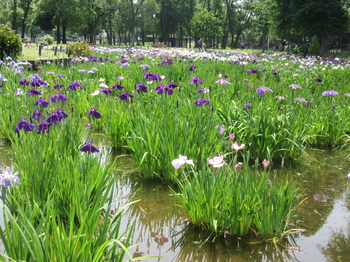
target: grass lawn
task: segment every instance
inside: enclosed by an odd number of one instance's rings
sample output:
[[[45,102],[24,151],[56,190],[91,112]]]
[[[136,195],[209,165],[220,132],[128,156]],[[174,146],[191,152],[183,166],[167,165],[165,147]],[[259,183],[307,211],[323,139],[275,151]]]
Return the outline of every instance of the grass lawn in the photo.
[[[67,46],[75,42],[70,42],[67,44],[53,45],[45,47],[41,50],[41,55],[39,55],[39,46],[35,43],[31,43],[24,45],[22,50],[22,54],[19,58],[19,60],[28,60],[28,61],[44,59],[59,59],[68,58],[66,51]],[[350,62],[350,51],[345,52],[330,52],[325,55],[324,58],[331,59],[337,58],[344,59]],[[245,50],[239,49],[208,49],[205,51],[216,51],[231,52],[254,53],[260,53],[263,51],[260,49],[243,49]],[[144,48],[151,48],[152,43],[146,42]],[[270,50],[264,53],[278,53],[282,54],[286,52],[272,52]],[[118,46],[120,45],[114,47],[118,47],[125,48],[128,47],[124,45]],[[56,45],[58,48],[55,56],[55,49]],[[96,47],[103,45],[96,44]],[[138,48],[140,47],[135,47]],[[191,48],[194,49],[196,48]]]

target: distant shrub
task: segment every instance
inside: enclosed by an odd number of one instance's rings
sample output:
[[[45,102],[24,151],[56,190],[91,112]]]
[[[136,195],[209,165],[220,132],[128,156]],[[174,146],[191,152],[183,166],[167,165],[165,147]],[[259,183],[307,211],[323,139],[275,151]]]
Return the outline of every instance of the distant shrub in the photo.
[[[318,38],[317,36],[313,36],[311,40],[311,42],[309,46],[308,47],[308,52],[307,50],[308,55],[312,55],[316,56],[321,55],[320,47],[320,43]]]
[[[55,39],[51,36],[47,34],[40,38],[40,39],[39,43],[42,45],[49,45],[53,44],[54,40]]]
[[[11,29],[4,25],[0,24],[0,60],[4,60],[7,56],[9,56],[14,59],[16,59],[22,52],[22,45],[21,38],[12,31]]]
[[[91,54],[90,45],[84,42],[77,43],[75,43],[69,46],[68,55],[69,56],[78,57],[83,56],[81,57],[86,57],[90,55]]]
[[[105,46],[109,46],[107,39],[105,39],[102,41],[102,45]]]

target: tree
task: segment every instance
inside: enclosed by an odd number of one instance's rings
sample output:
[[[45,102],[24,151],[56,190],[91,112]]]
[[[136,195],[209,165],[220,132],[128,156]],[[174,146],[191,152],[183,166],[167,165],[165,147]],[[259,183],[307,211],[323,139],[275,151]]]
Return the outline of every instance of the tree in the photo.
[[[342,0],[275,0],[276,6],[276,19],[278,28],[280,33],[285,32],[289,32],[293,29],[310,38],[315,35],[319,38],[321,45],[321,52],[325,54],[328,50],[328,46],[327,43],[329,35],[338,32],[343,32],[348,29],[349,23],[349,19],[348,12]]]
[[[26,31],[26,29],[27,25],[29,16],[33,9],[33,4],[34,6],[35,2],[34,0],[21,0],[19,3],[19,7],[22,9],[23,13],[23,15],[21,19],[21,36],[23,39]]]
[[[205,10],[195,14],[191,22],[193,32],[195,37],[199,37],[204,38],[205,42],[208,43],[208,41],[209,37],[213,37],[222,36],[222,30],[221,23],[220,19],[216,18],[213,13],[208,12],[205,8]]]

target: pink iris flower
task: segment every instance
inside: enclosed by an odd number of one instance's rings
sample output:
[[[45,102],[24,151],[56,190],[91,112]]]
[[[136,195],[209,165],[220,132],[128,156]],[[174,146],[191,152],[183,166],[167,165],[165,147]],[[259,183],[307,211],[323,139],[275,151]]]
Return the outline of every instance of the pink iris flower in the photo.
[[[172,164],[175,169],[179,169],[182,166],[186,164],[188,164],[192,166],[194,166],[193,160],[189,160],[188,161],[187,156],[185,156],[179,155],[179,158],[178,159],[174,159],[172,162]]]
[[[237,142],[234,142],[231,147],[233,149],[237,152],[241,149],[244,149],[245,145],[246,144],[242,144],[239,146]]]

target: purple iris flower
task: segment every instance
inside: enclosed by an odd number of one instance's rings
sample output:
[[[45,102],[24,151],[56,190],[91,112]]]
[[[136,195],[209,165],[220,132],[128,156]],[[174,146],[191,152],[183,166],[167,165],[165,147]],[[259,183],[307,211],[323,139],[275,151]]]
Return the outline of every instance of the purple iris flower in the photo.
[[[34,103],[34,106],[38,106],[40,103],[41,107],[45,108],[49,106],[50,103],[46,101],[45,102],[45,98],[41,97]]]
[[[29,85],[29,81],[25,80],[27,79],[23,79],[19,82],[21,86],[22,85]]]
[[[203,84],[203,82],[197,77],[199,76],[194,76],[196,77],[193,77],[190,83],[190,85],[197,84]]]
[[[306,99],[304,98],[296,98],[293,100],[297,101],[302,102],[300,103],[305,102],[306,104]]]
[[[305,101],[306,104],[310,107],[311,107],[313,101]]]
[[[173,89],[178,87],[178,85],[176,85],[173,81],[168,85],[170,89],[171,87]]]
[[[332,110],[335,110],[336,109],[336,105],[332,105]]]
[[[49,128],[51,125],[51,124],[45,121],[43,121],[39,123],[37,129],[37,133],[40,134],[41,132],[45,132],[46,130],[47,134],[49,132]]]
[[[64,85],[56,84],[54,87],[54,89],[58,89],[59,90],[64,88],[65,86]]]
[[[338,92],[337,92],[333,90],[329,91],[324,91],[322,94],[322,96],[338,96]]]
[[[15,133],[17,133],[22,129],[24,129],[26,131],[31,131],[33,130],[35,126],[31,123],[25,118],[24,118],[20,120],[19,120],[17,125],[15,129]]]
[[[15,92],[15,95],[24,95],[24,94],[23,90],[19,89],[18,87]]]
[[[145,93],[146,93],[148,92],[147,87],[144,83],[141,82],[140,84],[139,82],[138,86],[137,84],[135,90],[141,92],[141,91]]]
[[[89,142],[85,143],[85,147],[84,145],[80,150],[82,152],[87,153],[91,152],[92,153],[100,152],[96,147],[91,144],[94,142],[87,141]]]
[[[274,71],[272,73],[273,76],[276,76],[278,73]]]
[[[248,110],[252,107],[252,103],[246,103],[248,104],[244,104],[245,108]]]
[[[89,115],[90,116],[91,116],[97,119],[102,118],[102,115],[98,112],[96,108],[90,108]]]
[[[197,106],[210,105],[210,101],[201,97],[195,102],[193,103]]]
[[[200,93],[206,93],[210,92],[210,90],[206,88],[202,88],[204,87],[200,88],[195,92]]]
[[[252,70],[247,70],[246,73],[257,73],[259,72],[255,69],[250,69]]]
[[[273,92],[270,88],[261,86],[262,87],[259,87],[256,91],[256,92],[258,95],[262,95],[267,91],[271,92],[269,93],[273,93]]]
[[[92,123],[86,123],[85,126],[90,127],[94,124]]]
[[[299,85],[295,84],[292,84],[288,87],[291,87],[293,90],[298,89],[302,89]]]
[[[322,82],[322,79],[320,78],[316,78],[315,81],[318,82]]]
[[[141,64],[139,68],[146,70],[149,70],[150,68],[150,66],[146,64],[142,64],[142,66]]]
[[[174,92],[174,90],[170,88],[171,87],[161,84],[156,88],[155,89],[156,92],[157,90],[158,94],[163,94],[163,92],[165,92],[169,94],[170,95],[172,95]]]
[[[144,74],[144,78],[145,80],[147,79],[151,79],[149,80],[155,81],[157,80],[162,81],[162,79],[158,74],[152,73],[149,71],[148,72]]]
[[[60,78],[64,77],[64,75],[62,74],[58,74],[59,79]]]
[[[30,96],[35,95],[39,95],[42,93],[34,88],[30,88],[28,92],[29,97]]]
[[[225,79],[220,79],[214,83],[220,85],[227,84],[231,85],[231,83]]]
[[[82,90],[83,88],[79,83],[78,81],[73,81],[71,85],[68,86],[68,87],[70,91],[74,91],[78,88]]]
[[[35,110],[33,114],[32,113],[32,118],[37,120],[41,117],[45,118],[44,117],[42,114],[42,110]]]
[[[51,124],[60,123],[61,121],[61,120],[58,114],[56,113],[58,112],[53,112],[50,114],[49,115],[47,119],[47,122]]]
[[[64,112],[64,109],[58,109],[56,112],[56,113],[58,116],[61,122],[62,118],[63,119],[67,118],[68,116],[69,115]]]
[[[12,173],[12,172],[10,168],[5,168],[7,169],[3,172],[5,173],[0,174],[1,184],[6,187],[10,187],[14,184],[20,184],[20,180],[17,175],[18,175],[18,172]]]
[[[127,91],[123,91],[125,92],[120,95],[119,96],[120,99],[122,100],[126,100],[128,98],[132,99],[134,96]]]
[[[29,83],[31,86],[39,87],[42,86],[48,86],[48,83],[42,80],[38,77],[39,78],[32,79],[34,80]]]
[[[220,126],[219,131],[217,131],[221,134],[224,134],[225,130],[225,127],[224,126]]]
[[[124,85],[123,87],[120,83],[117,83],[113,85],[112,88],[113,89],[115,89],[116,88],[120,90],[124,89]]]
[[[108,88],[106,88],[102,90],[101,89],[101,93],[108,95],[108,94],[112,94],[112,90],[111,89],[107,87]]]
[[[68,98],[61,93],[60,92],[58,93],[54,96],[51,96],[50,99],[52,102],[58,102],[56,101],[63,102],[68,100]]]
[[[199,68],[194,64],[189,67],[189,71],[193,71],[197,68]]]

